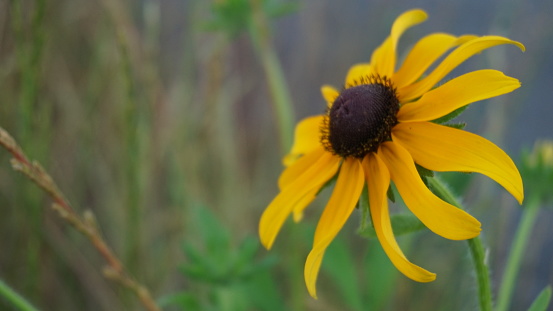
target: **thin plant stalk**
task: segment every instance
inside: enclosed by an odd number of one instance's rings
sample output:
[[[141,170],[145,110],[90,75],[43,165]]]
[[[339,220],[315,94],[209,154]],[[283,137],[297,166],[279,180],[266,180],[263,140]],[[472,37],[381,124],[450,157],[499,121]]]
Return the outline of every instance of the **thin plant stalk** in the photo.
[[[539,209],[539,198],[531,197],[523,210],[522,218],[516,233],[513,244],[507,262],[498,296],[498,301],[496,311],[505,311],[509,308],[516,281],[522,260],[530,234],[536,221]]]
[[[0,295],[13,306],[18,310],[23,311],[39,311],[34,306],[23,297],[12,289],[7,284],[0,280]]]
[[[134,293],[147,311],[159,311],[160,309],[145,286],[137,282],[128,272],[119,259],[113,252],[102,236],[92,212],[88,211],[81,216],[76,212],[47,171],[44,170],[40,164],[35,161],[31,162],[17,143],[6,130],[0,127],[0,145],[6,149],[13,157],[11,166],[32,181],[50,196],[53,201],[52,207],[62,219],[86,236],[97,251],[103,257],[107,264],[103,271],[105,277],[116,282]]]
[[[125,135],[124,139],[125,149],[125,159],[126,203],[126,226],[125,235],[126,245],[125,260],[128,264],[131,271],[135,272],[139,270],[139,263],[138,263],[141,240],[142,225],[141,188],[141,145],[140,136],[141,106],[137,98],[132,73],[131,63],[128,44],[122,31],[117,31],[118,45],[121,58],[121,70],[123,75],[125,86],[125,95],[126,99],[125,104]]]
[[[282,153],[288,152],[292,144],[294,119],[294,115],[291,98],[289,92],[280,63],[270,40],[270,30],[260,0],[251,0],[252,14],[252,19],[253,27],[250,27],[250,35],[255,46],[257,54],[260,59],[264,70],[272,100],[274,114],[277,120],[278,129]]]
[[[482,242],[479,236],[475,237],[475,238],[467,240],[473,261],[475,269],[478,286],[479,302],[481,311],[492,311],[492,302],[491,285],[489,271],[486,261],[485,250]],[[444,183],[444,182],[437,178],[428,178],[429,185],[436,195],[437,195],[445,201],[461,209],[464,209],[460,203],[455,197]]]
[[[21,73],[21,85],[16,114],[17,126],[17,131],[21,138],[23,145],[33,147],[34,154],[40,154],[44,157],[47,143],[43,143],[39,146],[30,144],[37,132],[47,136],[48,118],[36,118],[48,107],[35,107],[39,85],[40,67],[43,53],[45,4],[45,0],[35,0],[33,13],[29,25],[25,26],[25,9],[22,1],[12,1],[12,26],[16,43],[18,67]],[[26,264],[29,272],[25,278],[25,282],[29,292],[34,296],[38,295],[40,260],[39,255],[42,242],[40,235],[34,234],[27,238],[26,257]],[[25,220],[31,222],[30,229],[39,232],[42,225],[42,211],[40,207],[40,194],[26,184],[17,183],[15,192],[18,203],[29,208],[31,215],[25,215]],[[44,142],[48,139],[38,139]]]
[[[260,0],[250,0],[252,11],[251,21],[252,25],[249,32],[257,54],[260,59],[262,64],[272,100],[273,113],[277,121],[278,131],[280,143],[281,154],[287,153],[292,145],[294,125],[294,113],[290,93],[283,73],[282,68],[270,39],[270,29]],[[293,310],[304,310],[304,301],[300,283],[291,281],[290,286],[292,295],[291,300],[291,305]],[[294,244],[288,246],[292,249],[299,249],[299,239],[300,232],[296,229],[292,229],[290,241]],[[298,262],[305,260],[299,256],[300,252],[289,252],[288,261],[292,263],[290,266],[295,267],[299,267]],[[291,275],[297,275],[298,271],[291,271]]]

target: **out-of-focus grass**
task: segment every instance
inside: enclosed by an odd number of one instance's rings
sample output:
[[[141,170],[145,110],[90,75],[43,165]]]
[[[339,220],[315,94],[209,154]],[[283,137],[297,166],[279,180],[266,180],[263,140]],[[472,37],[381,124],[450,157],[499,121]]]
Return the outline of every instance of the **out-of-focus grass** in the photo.
[[[257,299],[277,300],[287,307],[302,310],[362,310],[366,305],[385,310],[418,310],[458,308],[470,310],[476,305],[469,264],[463,243],[445,241],[425,231],[399,239],[409,259],[438,274],[438,280],[430,284],[413,283],[397,273],[374,240],[362,240],[354,234],[358,218],[354,215],[339,239],[330,248],[321,273],[319,301],[308,298],[303,282],[303,262],[311,246],[313,226],[325,201],[320,199],[308,210],[303,224],[287,223],[270,255],[260,249],[251,262],[262,262],[268,255],[278,258],[278,263],[260,272],[257,280],[241,283],[229,276],[212,287],[179,272],[179,268],[195,262],[181,247],[191,243],[202,250],[206,229],[193,207],[206,208],[227,232],[226,253],[200,252],[200,256],[228,257],[246,241],[256,236],[259,214],[277,192],[276,179],[280,170],[280,138],[270,105],[271,98],[262,64],[248,33],[232,37],[203,28],[211,17],[211,1],[117,1],[15,0],[0,2],[0,124],[14,134],[29,155],[47,166],[74,205],[93,210],[108,241],[140,280],[149,286],[155,297],[188,297],[192,292],[205,299],[214,288],[221,305],[240,306],[244,293],[255,292]],[[125,310],[136,306],[126,294],[102,278],[100,271],[101,260],[82,238],[49,213],[49,202],[34,187],[11,170],[5,153],[0,152],[0,249],[0,278],[43,310]],[[300,1],[299,11],[269,23],[276,56],[280,61],[299,118],[325,111],[318,87],[326,83],[339,86],[350,64],[367,60],[372,49],[384,38],[394,17],[414,4],[354,1],[348,6],[330,1]],[[516,121],[515,105],[530,105],[522,95],[535,94],[532,84],[546,82],[537,60],[547,69],[551,64],[544,55],[551,34],[550,19],[542,15],[552,7],[534,0],[515,15],[517,27],[512,27],[512,37],[527,44],[528,51],[499,69],[522,80],[525,90],[512,95],[503,109],[508,122]],[[484,193],[478,191],[483,181],[487,186],[493,182],[469,175],[447,175],[484,226],[484,239],[490,247],[493,276],[499,275],[517,213],[511,201],[504,199],[493,185]],[[471,4],[434,2],[416,4],[430,11],[430,22],[405,35],[404,47],[426,33],[435,31],[488,33],[490,19],[469,23],[458,20]],[[521,286],[516,294],[514,308],[526,306],[553,277],[551,268],[544,270],[533,284],[536,273],[528,264],[521,276]],[[543,262],[552,252],[545,246],[551,241],[545,233],[537,237],[529,249],[529,262]],[[466,114],[475,118],[471,131],[484,126],[482,109],[472,106]],[[479,10],[484,16],[493,16],[499,0]],[[521,141],[532,141],[534,137],[525,136],[508,152],[516,159]],[[230,293],[239,293],[240,300],[222,303]],[[488,204],[498,196],[506,204]],[[230,258],[208,258],[225,263]]]

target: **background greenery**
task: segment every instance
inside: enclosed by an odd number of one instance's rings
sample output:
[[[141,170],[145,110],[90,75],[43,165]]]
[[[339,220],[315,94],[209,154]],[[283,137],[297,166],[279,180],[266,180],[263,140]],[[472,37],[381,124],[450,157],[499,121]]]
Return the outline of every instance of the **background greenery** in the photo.
[[[130,270],[167,310],[474,310],[478,304],[466,243],[447,241],[427,231],[400,237],[400,243],[410,260],[438,274],[438,280],[429,284],[413,283],[395,270],[376,241],[356,235],[360,217],[356,213],[328,251],[318,283],[319,301],[309,298],[303,282],[303,264],[311,245],[313,230],[329,192],[325,190],[311,207],[301,225],[286,224],[271,253],[261,249],[256,236],[259,216],[277,192],[277,180],[286,143],[277,127],[323,111],[325,105],[318,90],[323,83],[340,86],[350,65],[367,60],[373,50],[387,35],[393,19],[406,10],[420,6],[431,15],[427,22],[406,33],[400,44],[400,52],[430,32],[498,34],[523,42],[528,50],[524,54],[513,47],[496,47],[469,60],[451,75],[483,68],[495,68],[521,80],[523,87],[511,94],[471,106],[459,119],[468,123],[467,129],[494,141],[519,162],[522,149],[530,148],[538,138],[553,138],[551,92],[553,81],[553,2],[549,1],[347,1],[254,1],[144,0],[140,1],[36,0],[0,0],[0,125],[11,133],[31,157],[39,161],[51,174],[79,212],[92,209],[108,242]],[[64,223],[50,208],[50,199],[11,168],[7,151],[0,154],[0,279],[41,310],[128,310],[137,308],[134,296],[101,277],[102,259],[81,235]],[[521,212],[513,198],[493,182],[479,175],[444,174],[483,226],[483,240],[487,245],[495,294]],[[541,209],[523,260],[511,310],[525,310],[545,285],[553,283],[553,257],[552,210]],[[279,120],[271,102],[292,100],[294,120]],[[289,91],[280,89],[280,100],[271,93],[270,65],[282,74]],[[5,299],[0,299],[0,310],[13,308]]]

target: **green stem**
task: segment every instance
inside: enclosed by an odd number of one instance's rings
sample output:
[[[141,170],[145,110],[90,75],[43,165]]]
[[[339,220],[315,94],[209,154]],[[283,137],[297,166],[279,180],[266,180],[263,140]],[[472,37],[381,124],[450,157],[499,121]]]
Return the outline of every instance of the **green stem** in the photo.
[[[270,41],[270,32],[260,0],[251,0],[252,10],[252,17],[253,27],[250,27],[250,35],[256,48],[256,51],[261,60],[266,77],[272,99],[273,106],[273,110],[277,119],[281,147],[283,151],[287,153],[292,144],[294,115],[288,88],[283,74],[281,65],[277,57],[274,49]]]
[[[498,303],[496,311],[504,311],[508,309],[511,301],[511,299],[515,285],[523,255],[532,229],[536,221],[539,209],[539,198],[531,197],[525,208],[524,207],[521,221],[516,233],[511,251],[508,258],[506,267],[503,276],[498,298]]]
[[[485,250],[481,240],[478,236],[468,241],[469,247],[476,271],[479,293],[480,311],[492,311],[492,299],[489,272],[485,259]],[[442,181],[436,178],[428,178],[429,185],[436,195],[437,195],[445,201],[463,210],[463,208],[456,198]]]
[[[0,296],[4,297],[8,302],[18,310],[29,311],[37,311],[37,309],[31,305],[28,301],[12,289],[5,283],[0,279]]]
[[[483,311],[492,311],[492,302],[491,285],[488,268],[486,264],[485,257],[485,250],[482,242],[479,237],[476,237],[468,240],[468,242],[471,253],[472,258],[475,266],[478,284],[479,284],[479,298],[481,309]]]

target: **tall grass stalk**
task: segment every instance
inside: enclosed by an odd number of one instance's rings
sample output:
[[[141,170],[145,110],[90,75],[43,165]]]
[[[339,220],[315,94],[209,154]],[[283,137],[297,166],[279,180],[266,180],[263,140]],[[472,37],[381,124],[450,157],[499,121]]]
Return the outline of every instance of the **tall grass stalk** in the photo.
[[[263,9],[262,1],[258,0],[250,0],[252,11],[252,27],[250,27],[250,35],[258,56],[262,64],[272,100],[273,113],[276,118],[281,150],[281,154],[287,153],[292,145],[293,139],[294,123],[295,119],[289,90],[279,61],[271,41],[270,29],[266,15]],[[297,250],[300,249],[300,233],[297,226],[292,226],[289,241],[292,243],[289,245],[290,251],[286,257],[289,267],[297,267],[294,269],[289,269],[289,284],[291,299],[291,309],[296,310],[301,310],[305,309],[303,284],[297,282],[296,276],[302,274],[301,269],[301,263],[304,259]]]
[[[17,61],[20,74],[20,87],[16,115],[17,125],[16,129],[23,145],[27,148],[32,148],[33,153],[43,159],[47,157],[49,124],[49,106],[38,106],[36,103],[40,80],[40,75],[44,41],[44,32],[45,0],[35,0],[30,25],[26,25],[26,8],[21,0],[12,1],[12,26],[15,38]],[[27,238],[26,265],[28,272],[25,277],[26,287],[30,296],[34,297],[38,296],[40,261],[39,255],[42,242],[40,231],[42,226],[42,212],[40,199],[41,195],[37,190],[26,183],[16,183],[16,189],[18,205],[22,206],[21,223],[26,223],[32,232]]]
[[[508,258],[497,300],[497,306],[496,311],[505,311],[509,309],[515,287],[518,274],[524,253],[528,244],[530,235],[538,216],[540,200],[536,197],[531,196],[523,210],[522,218],[515,234],[513,244],[510,252]]]
[[[18,310],[23,311],[39,311],[34,306],[23,297],[11,288],[5,283],[0,279],[0,296],[2,297]]]
[[[277,121],[281,150],[283,154],[289,151],[292,144],[294,124],[294,112],[292,106],[292,102],[281,65],[271,41],[270,28],[260,0],[250,0],[252,11],[252,27],[250,27],[250,35],[262,64],[272,100],[273,107],[273,111]]]
[[[134,83],[128,43],[122,30],[118,29],[117,34],[117,38],[121,61],[121,69],[125,85],[124,122],[124,168],[126,188],[126,219],[125,242],[125,259],[131,271],[136,272],[139,270],[142,224],[142,210],[143,194],[142,187],[143,181],[141,172],[142,168],[142,152],[140,126],[140,122],[142,121],[139,101]]]
[[[50,175],[38,162],[30,160],[10,134],[0,127],[0,145],[8,151],[13,157],[11,162],[14,170],[18,171],[33,182],[53,199],[52,207],[62,219],[86,236],[93,246],[104,259],[106,262],[106,266],[103,271],[105,277],[132,291],[137,297],[145,308],[150,311],[158,311],[160,310],[147,288],[135,280],[108,245],[101,235],[95,216],[90,211],[86,211],[82,216],[78,214],[61,191]]]

